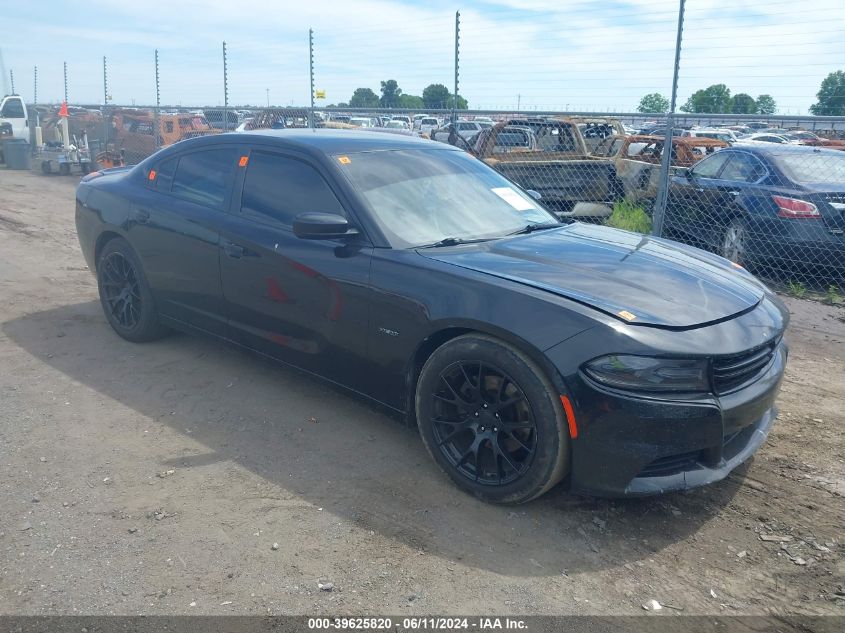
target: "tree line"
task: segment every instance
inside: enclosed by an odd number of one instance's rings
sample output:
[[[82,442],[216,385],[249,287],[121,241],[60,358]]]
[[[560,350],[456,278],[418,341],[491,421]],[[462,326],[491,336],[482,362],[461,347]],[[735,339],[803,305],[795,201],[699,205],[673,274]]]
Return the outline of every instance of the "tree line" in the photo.
[[[421,96],[407,94],[403,92],[394,78],[379,82],[381,86],[380,90],[381,96],[377,95],[372,89],[364,87],[356,89],[347,103],[332,104],[328,107],[381,108],[393,108],[417,110],[422,109],[450,109],[454,107],[454,96],[444,84],[430,84],[423,91]],[[466,99],[458,94],[457,99],[457,109],[468,109],[468,104]]]
[[[776,113],[777,105],[772,96],[767,94],[759,95],[756,99],[745,93],[738,93],[732,96],[729,88],[724,84],[715,84],[693,93],[680,109],[684,112],[709,114],[716,113],[752,114],[770,115]],[[830,73],[823,81],[817,96],[817,102],[809,108],[811,114],[821,116],[845,116],[845,70]],[[643,113],[663,114],[669,111],[670,101],[660,93],[651,93],[642,97],[636,111]]]

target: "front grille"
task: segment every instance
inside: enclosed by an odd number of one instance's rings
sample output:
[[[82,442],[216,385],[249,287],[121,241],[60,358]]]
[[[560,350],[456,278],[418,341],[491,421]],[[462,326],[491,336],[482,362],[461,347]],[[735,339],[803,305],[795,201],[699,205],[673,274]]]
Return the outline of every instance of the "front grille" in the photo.
[[[734,390],[756,378],[769,364],[773,357],[778,341],[773,341],[766,345],[737,355],[715,358],[713,362],[713,374],[715,391],[720,395]]]
[[[691,470],[697,467],[701,455],[701,451],[693,451],[691,452],[668,456],[657,459],[650,463],[639,473],[637,477],[657,477],[673,475],[682,472]]]

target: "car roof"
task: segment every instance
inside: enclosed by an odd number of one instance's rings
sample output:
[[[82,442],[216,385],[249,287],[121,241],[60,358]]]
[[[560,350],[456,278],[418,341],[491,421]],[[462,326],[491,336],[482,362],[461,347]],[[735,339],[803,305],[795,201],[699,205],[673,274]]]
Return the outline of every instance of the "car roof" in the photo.
[[[790,154],[813,154],[825,156],[841,156],[842,152],[838,150],[822,148],[814,146],[770,143],[761,142],[752,144],[738,144],[722,151],[742,151],[769,156],[774,156]]]
[[[369,132],[358,130],[290,128],[277,130],[257,130],[234,134],[220,134],[181,141],[178,146],[183,149],[189,144],[195,147],[223,142],[242,144],[252,141],[276,142],[282,147],[296,148],[312,152],[328,154],[337,154],[379,150],[420,149],[460,150],[449,145],[435,142],[415,136],[409,137],[373,131]]]

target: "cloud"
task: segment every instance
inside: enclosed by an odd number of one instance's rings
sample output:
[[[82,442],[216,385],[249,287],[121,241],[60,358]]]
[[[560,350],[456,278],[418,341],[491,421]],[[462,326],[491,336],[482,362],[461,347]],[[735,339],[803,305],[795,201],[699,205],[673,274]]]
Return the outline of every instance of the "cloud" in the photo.
[[[357,86],[378,90],[380,80],[395,78],[406,93],[419,94],[428,83],[453,84],[454,5],[440,0],[423,3],[381,0],[286,2],[263,0],[239,3],[198,0],[127,2],[89,0],[69,8],[55,0],[41,0],[36,18],[30,6],[14,5],[7,11],[3,41],[5,65],[15,69],[17,88],[26,95],[31,91],[31,66],[39,66],[39,101],[56,100],[63,96],[62,61],[68,61],[70,101],[99,103],[103,100],[102,56],[109,57],[109,91],[117,103],[152,103],[155,99],[153,50],[160,50],[161,101],[168,104],[214,105],[223,102],[222,40],[227,40],[230,104],[265,103],[267,88],[274,104],[303,104],[309,101],[308,28],[314,28],[316,86],[328,92],[328,102],[346,101]],[[646,92],[670,93],[678,6],[677,0],[571,0],[563,4],[539,0],[476,0],[461,3],[461,52],[460,91],[474,107],[501,108],[552,109],[631,110]],[[726,83],[734,92],[771,93],[783,109],[806,112],[824,75],[843,66],[845,17],[840,0],[815,0],[811,9],[781,0],[697,0],[688,3],[679,89],[679,105],[694,91],[713,83]]]

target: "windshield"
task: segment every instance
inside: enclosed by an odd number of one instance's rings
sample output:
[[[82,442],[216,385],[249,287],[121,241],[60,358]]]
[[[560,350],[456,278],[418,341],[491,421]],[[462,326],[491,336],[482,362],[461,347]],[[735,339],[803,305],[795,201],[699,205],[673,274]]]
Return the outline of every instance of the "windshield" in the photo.
[[[463,152],[447,150],[420,149],[365,152],[338,158],[341,168],[369,206],[370,212],[394,247],[405,248],[432,244],[447,238],[476,239],[501,237],[532,224],[559,223],[555,217],[540,207],[536,201],[482,162]]]
[[[819,183],[845,185],[845,153],[836,152],[828,154],[815,153],[811,150],[806,153],[784,154],[775,156],[775,161],[792,180],[802,183]]]

